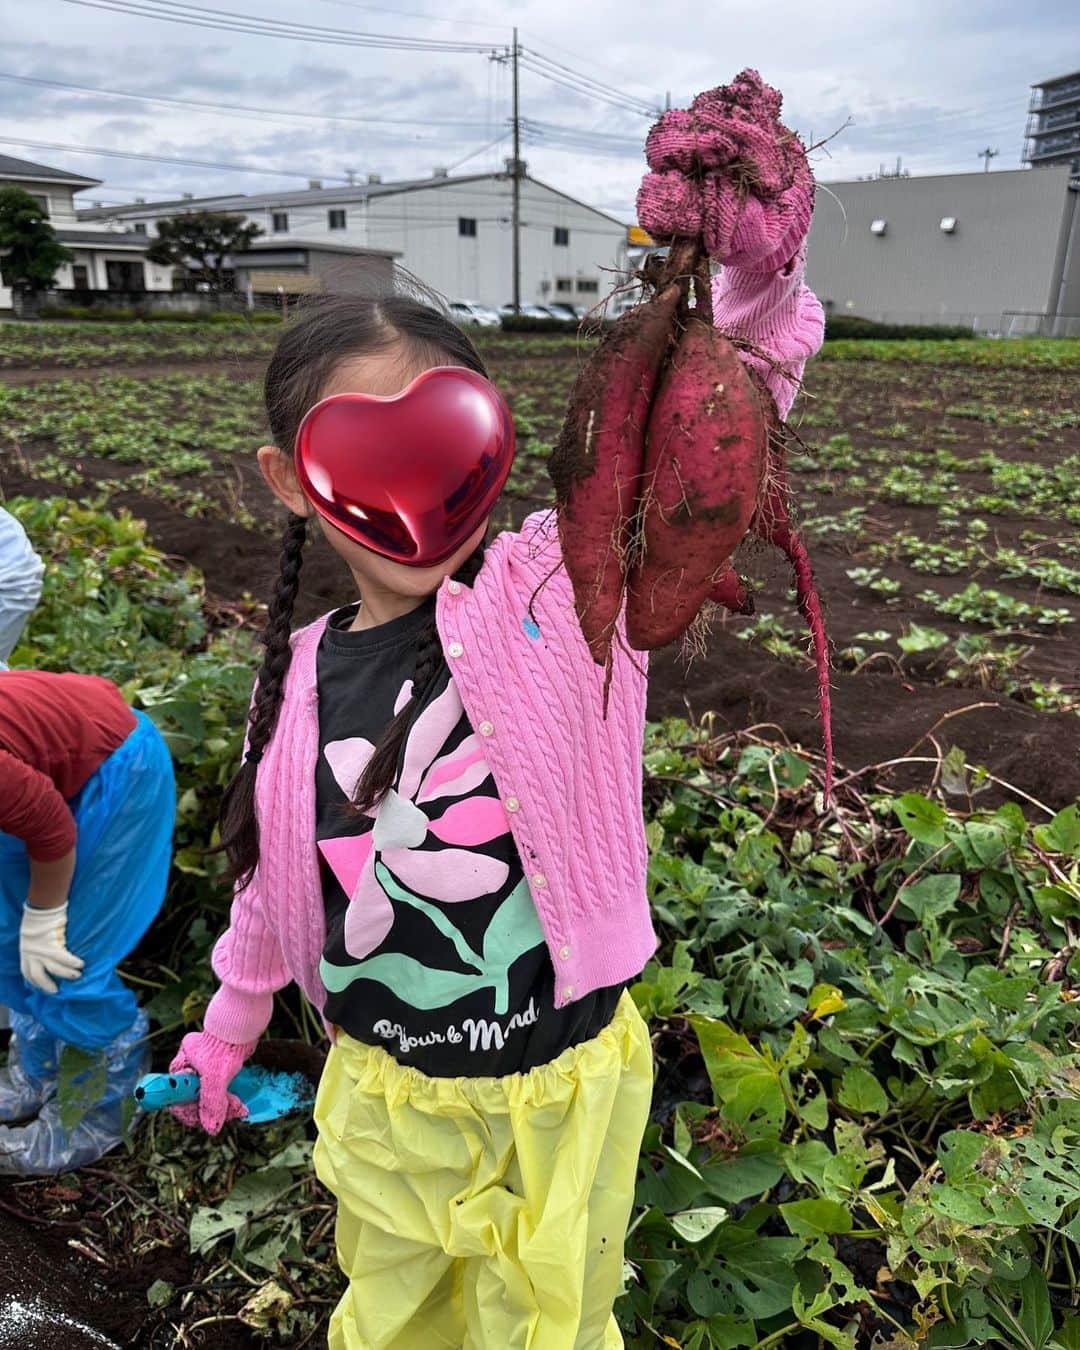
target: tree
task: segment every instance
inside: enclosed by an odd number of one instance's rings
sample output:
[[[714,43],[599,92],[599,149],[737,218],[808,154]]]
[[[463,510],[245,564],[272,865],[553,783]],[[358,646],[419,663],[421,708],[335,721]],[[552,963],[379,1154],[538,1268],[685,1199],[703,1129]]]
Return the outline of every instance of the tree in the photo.
[[[0,270],[4,284],[25,295],[35,296],[53,285],[56,273],[61,264],[72,259],[73,254],[58,241],[55,231],[48,220],[47,211],[32,195],[17,187],[0,188]]]
[[[175,217],[158,220],[156,226],[158,234],[148,248],[146,256],[151,261],[159,264],[186,267],[193,264],[216,293],[224,289],[225,270],[223,264],[226,256],[246,251],[263,230],[256,224],[245,224],[243,216],[201,210],[187,212]]]

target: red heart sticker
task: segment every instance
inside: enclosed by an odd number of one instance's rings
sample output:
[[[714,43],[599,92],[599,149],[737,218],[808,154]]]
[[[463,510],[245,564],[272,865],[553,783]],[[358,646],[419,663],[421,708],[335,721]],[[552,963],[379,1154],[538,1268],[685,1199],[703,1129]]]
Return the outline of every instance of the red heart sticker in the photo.
[[[388,399],[356,393],[333,395],[316,404],[304,418],[297,435],[295,461],[301,488],[318,513],[351,538],[384,557],[415,567],[432,566],[450,557],[489,515],[509,475],[514,449],[514,424],[508,406],[488,379],[463,367],[436,367],[421,374],[401,393]]]

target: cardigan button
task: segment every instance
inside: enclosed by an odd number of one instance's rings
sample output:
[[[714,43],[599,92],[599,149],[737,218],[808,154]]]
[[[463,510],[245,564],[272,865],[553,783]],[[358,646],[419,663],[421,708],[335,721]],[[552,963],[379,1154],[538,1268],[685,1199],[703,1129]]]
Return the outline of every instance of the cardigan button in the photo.
[[[574,992],[574,985],[568,985],[563,988],[562,994],[564,1003],[568,1002],[572,999]]]
[[[480,722],[477,728],[480,735],[484,737],[490,737],[494,732],[494,726],[491,721],[485,720]]]
[[[537,873],[532,876],[532,883],[536,888],[541,889],[545,888],[547,885],[547,879],[545,875],[541,873]]]
[[[462,656],[464,651],[463,645],[457,641],[452,641],[447,648],[447,652],[450,657],[457,658]]]
[[[447,589],[450,594],[455,596],[459,594],[461,590],[461,585],[458,581],[451,579],[448,583]]]
[[[559,958],[564,961],[568,960],[571,954],[571,950],[569,946],[563,946],[559,952]]]
[[[506,810],[511,813],[516,812],[520,809],[520,802],[515,796],[510,796],[505,799],[504,805]]]

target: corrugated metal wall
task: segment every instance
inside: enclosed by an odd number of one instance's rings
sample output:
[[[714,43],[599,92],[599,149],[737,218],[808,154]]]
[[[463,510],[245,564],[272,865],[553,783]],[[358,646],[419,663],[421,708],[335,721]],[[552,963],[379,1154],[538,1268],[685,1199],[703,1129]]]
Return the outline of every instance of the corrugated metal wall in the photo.
[[[834,313],[850,313],[887,322],[964,323],[997,332],[1004,311],[1054,312],[1059,299],[1064,237],[1071,220],[1072,199],[1066,167],[819,184],[808,252],[808,283]],[[956,218],[955,233],[944,233],[940,224],[944,217]],[[870,232],[874,219],[887,222],[884,236]],[[1071,265],[1080,277],[1080,250],[1073,248]]]

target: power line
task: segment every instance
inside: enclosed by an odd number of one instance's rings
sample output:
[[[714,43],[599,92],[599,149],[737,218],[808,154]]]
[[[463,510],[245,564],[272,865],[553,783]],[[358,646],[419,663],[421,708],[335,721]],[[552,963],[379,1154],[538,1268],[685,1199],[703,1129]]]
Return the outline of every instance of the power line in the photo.
[[[86,86],[34,77],[22,76],[0,71],[0,79],[26,84],[82,93],[211,111],[218,113],[223,111],[257,115],[261,118],[294,118],[312,121],[401,126],[417,126],[477,130],[486,129],[486,124],[464,119],[460,120],[449,119],[441,120],[367,117],[309,112],[218,103]]]
[[[60,150],[72,153],[97,155],[142,161],[182,165],[194,167],[279,176],[310,178],[310,171],[287,170],[264,168],[248,165],[240,165],[102,148],[82,146],[9,137],[0,137],[0,144],[14,145],[34,148]],[[323,174],[322,176],[347,186],[347,179],[340,176]]]
[[[133,16],[159,19],[177,24],[329,45],[465,54],[482,54],[505,47],[503,43],[470,43],[439,39],[426,39],[400,35],[365,33],[266,18],[225,10],[212,10],[189,4],[174,3],[170,0],[63,0],[75,5]]]
[[[569,79],[581,92],[590,92],[594,98],[621,106],[644,116],[657,117],[661,110],[654,105],[633,97],[614,87],[571,68],[533,49],[522,48],[522,62],[537,73],[554,82]],[[558,72],[558,78],[550,71]]]

